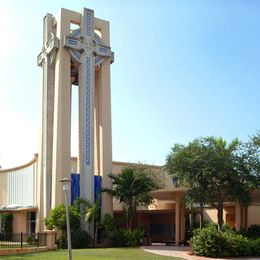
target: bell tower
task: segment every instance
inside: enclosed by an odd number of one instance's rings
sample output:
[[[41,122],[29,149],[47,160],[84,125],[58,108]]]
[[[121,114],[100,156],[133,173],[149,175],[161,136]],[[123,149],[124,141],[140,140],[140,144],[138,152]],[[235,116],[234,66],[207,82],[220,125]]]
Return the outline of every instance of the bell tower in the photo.
[[[71,168],[71,85],[78,85],[79,104],[78,102],[79,146],[77,159],[78,172],[80,176],[80,197],[94,203],[94,175],[102,176],[102,187],[110,187],[111,183],[108,174],[112,172],[111,107],[110,80],[110,65],[114,60],[114,54],[110,49],[109,28],[109,22],[94,17],[94,11],[84,7],[81,13],[74,12],[62,8],[56,17],[50,14],[46,15],[43,22],[43,45],[42,50],[38,57],[38,65],[42,67],[43,71],[42,98],[41,129],[40,135],[41,139],[38,165],[37,198],[39,208],[38,225],[38,230],[42,229],[40,222],[48,214],[49,210],[63,203],[62,185],[58,181],[63,178],[70,178]],[[112,199],[106,194],[102,194],[102,213],[112,213]]]

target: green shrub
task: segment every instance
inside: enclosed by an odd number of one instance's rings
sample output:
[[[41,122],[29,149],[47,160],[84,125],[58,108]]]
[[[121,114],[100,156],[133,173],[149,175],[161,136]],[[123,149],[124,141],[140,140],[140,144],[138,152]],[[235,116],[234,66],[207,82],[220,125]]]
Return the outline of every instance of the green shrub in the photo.
[[[250,238],[259,238],[260,236],[260,225],[251,225],[247,230],[245,229],[241,229],[241,231],[239,233]]]
[[[219,232],[213,225],[208,227],[201,230],[196,230],[193,234],[191,241],[194,251],[196,255],[211,257],[224,257],[247,256],[260,256],[260,238],[256,239],[251,239],[228,229],[225,229]]]
[[[13,231],[12,225],[13,217],[12,213],[1,213],[2,229],[2,236],[7,240],[11,240]]]
[[[103,217],[102,224],[104,238],[112,238],[114,233],[118,230],[118,228],[117,224],[115,220],[110,214],[106,213]]]
[[[66,226],[67,228],[66,221],[66,209],[65,205],[59,205],[53,209],[48,213],[48,217],[44,219],[44,222],[48,230],[49,228],[50,230],[55,228],[64,232],[66,231]],[[71,230],[78,230],[80,227],[80,214],[77,208],[73,206],[69,206],[69,210],[70,224]]]
[[[75,249],[86,248],[90,246],[91,241],[91,237],[89,233],[85,231],[78,229],[80,230],[76,230],[71,233],[71,240],[72,248]],[[58,248],[65,249],[67,248],[67,236],[66,234],[62,234],[58,239],[57,242]]]
[[[127,246],[127,244],[126,237],[124,233],[124,229],[118,229],[116,230],[112,233],[110,238],[111,240],[111,245],[114,247],[123,247]]]
[[[34,241],[33,237],[31,235],[27,237],[26,241],[28,245],[32,245]]]
[[[140,243],[141,238],[143,238],[144,234],[144,232],[143,228],[129,229],[123,229],[118,227],[117,223],[113,217],[109,214],[105,214],[103,218],[102,225],[103,229],[104,237],[109,239],[111,243],[112,246],[117,247],[134,247],[139,245]]]
[[[199,230],[198,229],[194,231],[193,236],[190,241],[191,241],[195,254],[200,256],[213,257],[217,257],[221,255],[223,251],[226,251],[226,245],[224,240],[223,239],[221,232],[218,232],[216,228],[214,226],[210,226]]]
[[[67,247],[67,238],[66,234],[61,234],[63,235],[59,236],[59,239],[58,237],[56,244],[57,242],[57,247],[61,249],[66,249]]]
[[[260,256],[260,236],[259,238],[253,240],[252,238],[251,240],[251,256]]]
[[[140,241],[142,237],[143,239],[144,233],[143,229],[139,228],[138,228],[130,230],[131,229],[119,229],[114,232],[112,238],[111,236],[111,240],[112,246],[121,247],[126,247],[124,246],[130,247],[134,247],[140,245]]]
[[[91,243],[91,237],[89,233],[83,230],[76,230],[71,234],[72,244],[72,248],[77,249],[89,247]]]
[[[227,230],[223,232],[221,232],[223,239],[227,246],[226,245],[226,250],[228,251],[222,251],[222,256],[247,256],[251,254],[251,242],[248,238],[244,237],[241,235],[234,232],[234,231]]]
[[[135,228],[137,229],[129,230],[130,229],[124,230],[124,235],[127,247],[135,247],[139,245],[140,245],[140,241],[143,236],[144,236],[144,232],[143,229],[139,228]]]

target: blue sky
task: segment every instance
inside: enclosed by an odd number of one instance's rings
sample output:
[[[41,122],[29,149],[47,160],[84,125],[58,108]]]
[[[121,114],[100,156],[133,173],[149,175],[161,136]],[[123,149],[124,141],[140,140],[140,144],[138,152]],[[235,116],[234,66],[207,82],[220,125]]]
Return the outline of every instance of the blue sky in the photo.
[[[186,143],[197,137],[210,135],[221,136],[229,141],[236,137],[245,140],[260,128],[259,114],[260,108],[260,30],[260,1],[205,1],[172,1],[168,0],[154,1],[122,1],[110,0],[72,1],[0,0],[1,41],[0,46],[0,165],[7,167],[15,166],[29,161],[38,150],[41,80],[41,69],[36,64],[36,58],[42,47],[42,19],[47,12],[56,14],[61,6],[79,12],[84,6],[95,10],[95,16],[110,21],[111,39],[111,46],[115,53],[115,61],[111,69],[113,149],[113,159],[118,161],[143,162],[162,165],[173,143]],[[73,133],[72,155],[76,154],[75,133]],[[76,127],[76,120],[72,121],[74,132]]]

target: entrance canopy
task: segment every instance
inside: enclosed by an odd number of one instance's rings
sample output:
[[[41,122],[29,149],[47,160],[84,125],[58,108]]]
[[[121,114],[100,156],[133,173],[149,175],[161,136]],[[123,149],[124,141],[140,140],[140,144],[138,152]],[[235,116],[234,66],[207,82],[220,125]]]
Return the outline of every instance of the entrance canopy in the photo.
[[[37,210],[37,206],[24,206],[13,204],[11,204],[7,206],[0,207],[0,213],[3,212],[21,211],[25,211],[26,210],[28,211],[33,210]]]
[[[165,201],[174,201],[178,200],[184,196],[189,189],[184,187],[177,187],[179,188],[174,188],[160,189],[150,192],[149,195],[155,199]]]
[[[160,189],[150,192],[149,195],[158,200],[165,201],[170,201],[175,203],[175,213],[174,211],[175,217],[175,234],[174,241],[175,245],[179,245],[181,243],[179,242],[184,242],[185,236],[185,209],[184,204],[182,201],[182,199],[188,190],[188,188],[183,187],[179,187],[177,188],[170,188]]]

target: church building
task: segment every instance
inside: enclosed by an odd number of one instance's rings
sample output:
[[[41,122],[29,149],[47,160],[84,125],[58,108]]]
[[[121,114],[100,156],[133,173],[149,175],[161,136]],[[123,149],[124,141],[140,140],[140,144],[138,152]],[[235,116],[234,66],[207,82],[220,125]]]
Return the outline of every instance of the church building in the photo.
[[[40,143],[39,150],[32,160],[24,165],[10,169],[0,169],[0,229],[1,227],[1,213],[10,211],[13,215],[13,232],[35,233],[43,231],[45,227],[43,221],[47,216],[49,211],[64,202],[61,179],[67,178],[72,180],[71,185],[70,199],[71,203],[78,197],[86,199],[92,203],[102,187],[111,188],[111,181],[107,174],[114,173],[119,173],[121,169],[132,164],[112,161],[111,105],[110,69],[114,61],[114,53],[110,45],[109,22],[96,17],[93,10],[85,8],[80,13],[65,9],[61,9],[57,15],[47,14],[43,20],[43,45],[37,60],[38,65],[42,71],[42,93]],[[163,172],[161,166],[150,166],[161,178],[164,184],[162,189],[151,192],[155,203],[139,210],[137,216],[137,225],[143,225],[153,242],[161,242],[175,238],[176,243],[185,240],[185,217],[189,212],[185,212],[183,197],[188,189],[175,187],[172,178]],[[253,201],[251,206],[245,208],[233,202],[225,203],[224,221],[237,230],[255,224],[260,224],[260,192],[256,191],[253,195]],[[78,157],[71,157],[71,121],[72,87],[78,90]],[[102,193],[102,203],[101,214],[109,213],[118,218],[122,213],[122,209],[117,201],[113,200],[108,194]],[[205,218],[216,222],[216,210],[208,208],[205,212]]]

